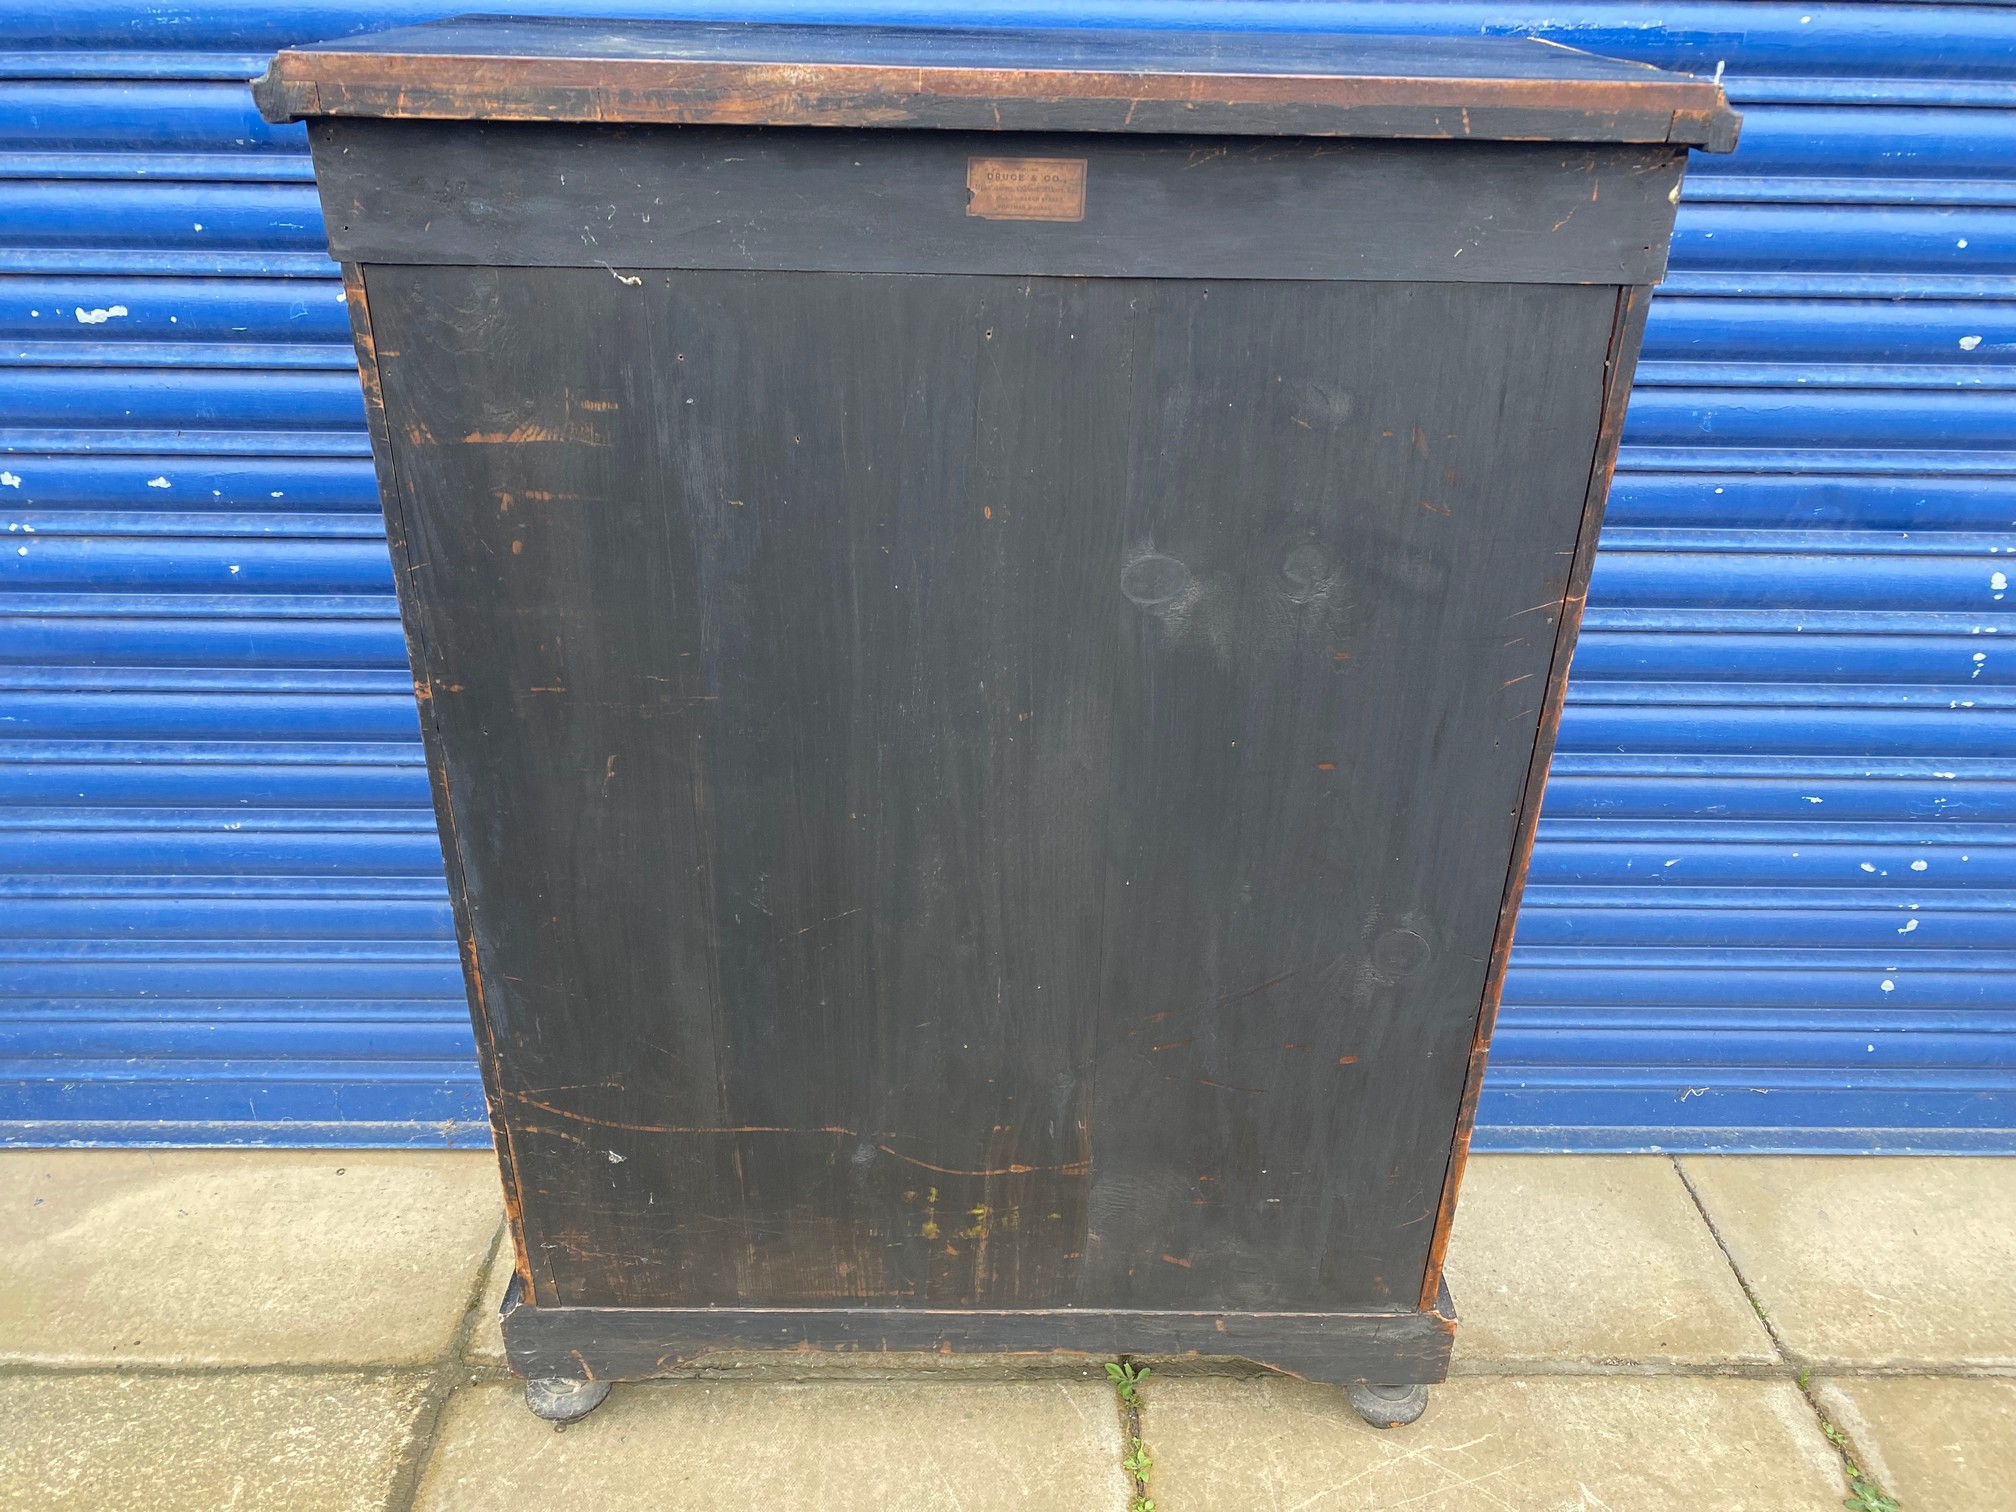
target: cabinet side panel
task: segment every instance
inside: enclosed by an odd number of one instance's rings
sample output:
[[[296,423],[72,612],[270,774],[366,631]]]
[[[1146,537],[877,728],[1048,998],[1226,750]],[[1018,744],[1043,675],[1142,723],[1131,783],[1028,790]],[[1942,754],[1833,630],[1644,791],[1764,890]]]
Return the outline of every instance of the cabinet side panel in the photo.
[[[370,273],[416,614],[468,886],[469,925],[498,1047],[498,1092],[524,1190],[527,1255],[543,1304],[1412,1309],[1427,1261],[1596,444],[1615,290],[1570,287],[392,267]]]

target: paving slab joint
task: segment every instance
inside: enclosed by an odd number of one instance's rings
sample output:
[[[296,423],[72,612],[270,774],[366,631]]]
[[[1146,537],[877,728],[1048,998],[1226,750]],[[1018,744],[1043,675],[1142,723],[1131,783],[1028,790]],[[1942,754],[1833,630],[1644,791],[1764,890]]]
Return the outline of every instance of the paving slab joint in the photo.
[[[1156,1512],[1149,1488],[1152,1459],[1144,1437],[1145,1403],[1140,1392],[1140,1383],[1150,1372],[1149,1367],[1137,1365],[1131,1356],[1123,1355],[1105,1365],[1105,1371],[1115,1390],[1116,1407],[1121,1420],[1123,1457],[1120,1463],[1129,1485],[1129,1512]]]
[[[1828,1413],[1814,1389],[1810,1372],[1802,1369],[1795,1375],[1795,1382],[1819,1421],[1823,1434],[1839,1457],[1852,1495],[1843,1503],[1849,1512],[1903,1512],[1903,1507],[1861,1466],[1864,1454]]]
[[[483,1304],[492,1267],[497,1264],[508,1237],[508,1222],[501,1219],[464,1302],[463,1312],[442,1353],[432,1362],[431,1376],[406,1449],[400,1460],[383,1504],[384,1512],[413,1512],[424,1471],[433,1454],[448,1398],[463,1384],[492,1376],[496,1373],[464,1359],[474,1333],[483,1321]]]
[[[1849,1512],[1904,1512],[1899,1503],[1863,1471],[1847,1435],[1830,1417],[1814,1391],[1810,1367],[1790,1348],[1744,1273],[1699,1192],[1677,1155],[1671,1157],[1672,1164],[1742,1291],[1752,1307],[1779,1357],[1793,1368],[1793,1380],[1816,1419],[1825,1438],[1838,1457],[1851,1494],[1844,1504]]]
[[[1678,1156],[1669,1156],[1672,1166],[1738,1285],[1768,1337],[1781,1362],[1796,1367],[1806,1363],[1792,1350],[1765,1308],[1757,1292],[1737,1261],[1728,1243]]]

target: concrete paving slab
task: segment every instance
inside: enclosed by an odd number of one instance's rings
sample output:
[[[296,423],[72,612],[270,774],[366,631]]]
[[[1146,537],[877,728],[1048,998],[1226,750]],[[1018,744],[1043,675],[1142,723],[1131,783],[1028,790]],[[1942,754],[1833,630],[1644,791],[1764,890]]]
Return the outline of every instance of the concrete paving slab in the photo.
[[[1489,1156],[1473,1159],[1465,1175],[1446,1271],[1460,1321],[1452,1369],[1457,1373],[1518,1373],[1523,1370],[1617,1363],[1687,1366],[1729,1362],[1770,1363],[1777,1354],[1669,1158],[1662,1156]]]
[[[2016,1291],[2007,1284],[2016,1271],[2016,1160],[1900,1157],[1707,1157],[1683,1158],[1682,1165],[1741,1272],[1789,1349],[1805,1361],[1826,1364],[1926,1366],[2016,1366]]]
[[[1849,1436],[1860,1467],[1910,1512],[1980,1512],[2016,1506],[2016,1380],[1925,1377],[1868,1377],[1820,1381],[1815,1391],[1832,1420]]]
[[[79,1150],[0,1152],[0,1360],[46,1364],[406,1364],[436,1358],[450,1343],[499,1223],[495,1162],[487,1152],[330,1151]]]
[[[775,1512],[781,1508],[818,1508],[822,1512],[1005,1512],[1016,1509],[1122,1512],[1127,1502],[1119,1418],[1105,1384],[1065,1381],[1021,1385],[942,1381],[916,1384],[745,1385],[695,1382],[619,1384],[603,1407],[562,1434],[531,1416],[514,1386],[467,1386],[449,1401],[416,1504],[416,1512],[548,1512],[554,1508],[592,1508],[596,1512]]]
[[[502,1367],[507,1363],[500,1324],[500,1312],[505,1292],[513,1274],[514,1257],[510,1240],[507,1234],[499,1244],[491,1261],[464,1356],[474,1363]],[[501,1230],[503,1221],[501,1210],[497,1219]]]
[[[0,1376],[0,1508],[12,1512],[216,1512],[229,1508],[277,1512],[372,1512],[382,1506],[409,1444],[426,1389],[425,1377],[376,1374],[207,1374],[178,1376],[149,1373]]]
[[[1382,1431],[1363,1426],[1337,1389],[1282,1379],[1161,1381],[1146,1391],[1145,1439],[1155,1459],[1150,1488],[1158,1507],[1191,1512],[1389,1512],[1700,1512],[1838,1512],[1846,1489],[1838,1464],[1806,1402],[1791,1383],[1719,1378],[1613,1376],[1465,1379],[1434,1388],[1427,1415],[1411,1427]]]

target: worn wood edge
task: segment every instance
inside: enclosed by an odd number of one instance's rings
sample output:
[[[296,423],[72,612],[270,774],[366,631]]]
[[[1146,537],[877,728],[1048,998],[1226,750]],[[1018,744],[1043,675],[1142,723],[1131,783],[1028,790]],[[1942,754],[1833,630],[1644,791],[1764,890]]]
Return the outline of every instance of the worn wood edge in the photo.
[[[1134,119],[1144,104],[1218,110],[1275,107],[1339,113],[1335,123],[1297,119],[1294,134],[1353,136],[1353,114],[1385,110],[1431,111],[1430,122],[1387,122],[1388,134],[1447,140],[1593,140],[1697,145],[1712,152],[1733,150],[1737,120],[1719,85],[1679,74],[1632,81],[1087,71],[665,60],[512,57],[477,54],[390,54],[289,49],[279,52],[253,88],[262,116],[276,124],[315,115],[624,123],[1029,129],[1016,110],[1072,104],[1112,107],[1109,117],[1070,128],[1093,131],[1147,130]],[[1563,131],[1473,133],[1471,111],[1547,112]],[[1280,134],[1279,122],[1213,119],[1210,129],[1223,134]],[[913,102],[975,106],[958,119],[925,119]],[[1566,130],[1579,116],[1589,123],[1581,133]]]
[[[525,1301],[522,1276],[511,1281],[499,1312],[508,1363],[519,1374],[595,1380],[636,1380],[678,1374],[710,1354],[761,1352],[864,1356],[886,1354],[1059,1355],[1109,1359],[1125,1354],[1171,1358],[1240,1360],[1304,1379],[1328,1383],[1432,1384],[1446,1379],[1457,1319],[1446,1288],[1438,1288],[1433,1305],[1418,1310],[1384,1313],[1186,1311],[1082,1308],[1030,1309],[635,1307],[536,1307]]]
[[[495,1154],[498,1161],[506,1219],[514,1253],[515,1284],[530,1287],[530,1272],[512,1131],[505,1117],[499,1054],[481,978],[443,746],[433,708],[428,649],[409,583],[415,568],[410,559],[401,488],[391,446],[363,268],[347,261],[341,268],[374,463],[411,674],[452,911]]]
[[[1462,1179],[1467,1162],[1481,1090],[1536,835],[1538,819],[1564,706],[1567,685],[1623,427],[1626,408],[1652,290],[1649,286],[1620,287],[1602,382],[1601,417],[1575,550],[1563,598],[1541,716],[1515,831],[1515,842],[1487,967],[1487,975],[1467,1065],[1464,1088],[1421,1293],[1423,1308],[1447,1295],[1443,1272]]]
[[[289,78],[281,67],[282,54],[276,57],[250,86],[255,105],[264,120],[278,124],[321,114],[318,92],[312,78]]]
[[[462,266],[472,259],[516,267],[856,274],[1581,285],[1611,288],[1660,280],[1687,150],[1667,144],[1332,142],[1308,139],[1042,134],[1006,138],[1015,151],[1059,151],[1087,160],[1101,188],[1091,222],[1028,227],[961,216],[953,186],[992,134],[650,126],[613,130],[575,121],[492,129],[487,123],[323,118],[309,128],[332,257],[345,262]],[[695,185],[663,225],[639,224],[636,184],[674,179]],[[1272,201],[1251,213],[1272,230],[1261,249],[1229,231],[1219,203],[1226,189]],[[1480,217],[1471,205],[1484,177],[1503,182],[1531,185],[1514,209]],[[443,173],[465,185],[496,176],[488,225],[471,225],[460,192],[442,189]],[[591,227],[549,203],[554,172],[609,215]],[[544,184],[541,213],[511,199],[514,186]],[[1394,230],[1374,206],[1415,214],[1412,234]],[[923,173],[938,179],[935,200],[915,186]],[[1579,214],[1601,184],[1603,203]],[[1191,224],[1216,233],[1186,240]]]
[[[1683,142],[1710,154],[1726,154],[1735,152],[1739,142],[1742,122],[1742,116],[1730,108],[1724,98],[1712,106],[1698,109],[1686,109],[1677,112],[1671,140],[1677,143]]]

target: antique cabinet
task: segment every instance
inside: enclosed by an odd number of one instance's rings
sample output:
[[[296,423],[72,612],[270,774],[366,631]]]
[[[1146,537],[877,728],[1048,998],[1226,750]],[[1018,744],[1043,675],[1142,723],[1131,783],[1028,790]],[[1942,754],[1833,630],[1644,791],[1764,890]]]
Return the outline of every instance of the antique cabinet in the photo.
[[[1737,123],[1714,84],[1529,40],[900,29],[472,18],[283,52],[256,89],[270,119],[308,118],[332,253],[342,262],[517,1264],[503,1327],[538,1411],[576,1417],[608,1389],[724,1349],[1225,1354],[1348,1385],[1368,1418],[1406,1422],[1445,1370],[1455,1320],[1440,1268],[1649,287],[1661,277],[1687,150],[1731,148]]]

